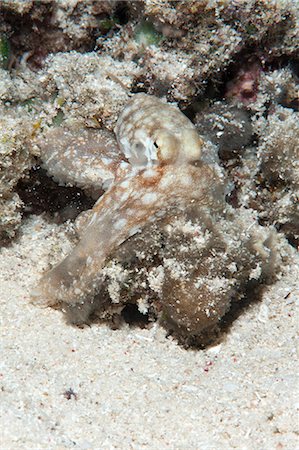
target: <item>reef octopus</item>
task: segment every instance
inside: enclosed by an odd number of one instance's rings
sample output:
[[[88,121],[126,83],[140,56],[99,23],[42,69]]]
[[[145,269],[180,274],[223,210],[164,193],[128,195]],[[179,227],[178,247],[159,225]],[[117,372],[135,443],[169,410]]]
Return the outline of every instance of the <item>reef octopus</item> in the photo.
[[[192,122],[175,106],[147,94],[135,94],[121,112],[115,128],[115,136],[106,130],[69,130],[62,127],[52,128],[39,142],[44,168],[60,183],[80,186],[92,195],[99,197],[93,208],[80,217],[79,242],[68,256],[54,268],[43,275],[33,294],[34,301],[46,305],[60,304],[67,312],[70,322],[77,323],[86,322],[93,312],[105,316],[103,311],[116,306],[120,312],[128,303],[137,305],[140,311],[160,320],[180,337],[189,343],[213,330],[230,307],[232,300],[241,298],[247,290],[259,282],[271,279],[277,266],[273,243],[274,231],[260,227],[250,212],[240,210],[236,213],[225,201],[226,182],[219,166],[208,164],[200,160],[204,143]]]

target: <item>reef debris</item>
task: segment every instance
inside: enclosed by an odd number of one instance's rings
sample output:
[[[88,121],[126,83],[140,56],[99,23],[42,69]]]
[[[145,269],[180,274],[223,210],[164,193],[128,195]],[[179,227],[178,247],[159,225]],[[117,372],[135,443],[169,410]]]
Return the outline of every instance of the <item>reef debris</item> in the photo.
[[[22,202],[15,190],[18,182],[32,165],[34,158],[34,152],[29,144],[32,131],[30,118],[25,116],[21,118],[11,113],[5,108],[0,108],[0,112],[1,116],[0,121],[0,241],[9,239],[13,237],[21,222],[22,216]]]

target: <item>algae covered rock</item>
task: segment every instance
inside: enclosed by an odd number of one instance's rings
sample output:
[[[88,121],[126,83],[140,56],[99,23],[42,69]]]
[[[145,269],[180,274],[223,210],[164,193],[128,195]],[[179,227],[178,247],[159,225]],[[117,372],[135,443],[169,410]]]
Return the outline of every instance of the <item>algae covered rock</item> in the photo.
[[[2,115],[0,119],[0,200],[1,204],[0,213],[0,240],[14,236],[16,230],[20,224],[21,220],[21,209],[22,203],[18,195],[14,190],[18,182],[32,165],[33,161],[33,155],[28,144],[32,131],[32,126],[28,118],[18,118],[14,115],[10,115],[5,109],[1,110]]]
[[[219,76],[248,48],[256,46],[263,42],[265,58],[272,58],[272,47],[274,46],[278,54],[295,55],[296,49],[296,23],[297,9],[291,1],[280,3],[270,1],[229,2],[215,1],[149,1],[130,2],[129,9],[131,20],[120,31],[108,40],[100,36],[97,42],[100,49],[118,59],[134,60],[142,70],[135,80],[136,93],[139,89],[158,96],[167,95],[168,100],[179,102],[184,107],[190,105],[195,97],[204,93],[209,82],[219,80]],[[144,39],[139,38],[143,32]]]
[[[61,53],[49,57],[46,61],[46,69],[40,77],[40,81],[49,94],[56,94],[61,100],[61,105],[60,109],[67,120],[80,120],[95,128],[103,126],[112,131],[119,115],[129,98],[130,89],[134,78],[138,73],[139,69],[133,61],[129,62],[118,61],[107,55],[99,55],[93,52],[82,54],[75,52],[71,52],[67,54]]]
[[[217,146],[218,154],[221,159],[227,159],[241,155],[244,148],[252,141],[253,135],[253,131],[249,115],[246,110],[236,106],[227,104],[224,102],[215,102],[214,104],[201,110],[196,116],[195,123],[200,134],[203,135]]]

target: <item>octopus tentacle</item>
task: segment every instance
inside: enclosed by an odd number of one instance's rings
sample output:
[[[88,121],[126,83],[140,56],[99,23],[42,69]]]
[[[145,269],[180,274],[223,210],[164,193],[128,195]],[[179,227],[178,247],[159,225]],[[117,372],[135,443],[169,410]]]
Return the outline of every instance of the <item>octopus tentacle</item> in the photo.
[[[88,191],[96,194],[108,188],[114,181],[117,172],[125,173],[129,168],[118,145],[114,135],[107,130],[81,129],[64,127],[60,127],[50,128],[37,143],[40,148],[43,166],[47,171],[49,175],[54,177],[57,182],[62,184],[75,185]]]
[[[44,298],[47,304],[54,304],[58,302],[63,302],[71,304],[82,303],[86,297],[94,296],[100,289],[101,270],[110,254],[127,239],[140,231],[146,224],[162,218],[174,211],[182,210],[194,202],[203,202],[207,195],[207,191],[211,191],[215,182],[215,174],[212,169],[183,166],[174,172],[171,166],[167,166],[160,168],[143,170],[134,177],[129,176],[110,188],[94,206],[92,217],[79,243],[72,252],[56,267],[44,275],[34,296]]]

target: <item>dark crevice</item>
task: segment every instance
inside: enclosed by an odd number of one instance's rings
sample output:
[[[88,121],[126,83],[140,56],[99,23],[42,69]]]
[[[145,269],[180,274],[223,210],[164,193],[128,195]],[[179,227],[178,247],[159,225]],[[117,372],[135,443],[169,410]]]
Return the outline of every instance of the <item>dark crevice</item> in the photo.
[[[117,22],[121,25],[124,25],[129,22],[130,16],[130,12],[129,8],[128,3],[127,1],[118,1],[116,7],[114,14],[114,17],[119,21]]]
[[[59,186],[54,180],[47,175],[46,171],[37,164],[31,170],[26,178],[20,181],[17,186],[17,191],[24,205],[23,212],[23,216],[27,216],[31,214],[39,215],[45,213],[56,222],[60,223],[69,219],[74,220],[80,212],[92,208],[95,201],[86,195],[81,189],[74,187]]]
[[[138,309],[137,305],[128,303],[123,309],[121,313],[121,315],[125,322],[129,324],[131,326],[136,326],[142,328],[144,328],[150,323],[148,315],[145,315],[141,313]]]

